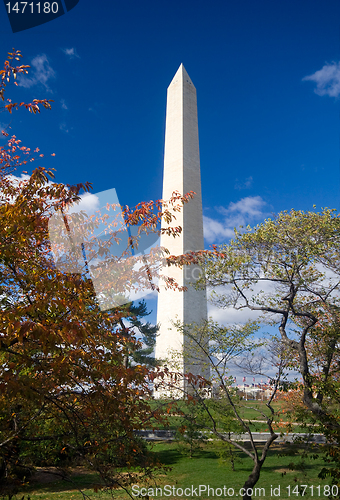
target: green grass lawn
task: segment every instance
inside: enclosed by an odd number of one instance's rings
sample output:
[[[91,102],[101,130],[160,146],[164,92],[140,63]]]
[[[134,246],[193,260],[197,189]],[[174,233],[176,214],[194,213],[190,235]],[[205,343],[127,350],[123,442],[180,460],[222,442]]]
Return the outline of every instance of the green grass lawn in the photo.
[[[175,484],[182,488],[201,485],[209,485],[214,488],[234,488],[236,497],[237,490],[242,487],[252,468],[252,460],[242,452],[235,452],[235,471],[231,470],[230,462],[219,459],[213,448],[206,447],[197,458],[190,459],[179,455],[176,449],[176,444],[170,445],[159,445],[154,449],[158,452],[162,462],[174,466],[167,480],[171,478],[176,482],[166,484]],[[303,459],[301,455],[302,449],[298,450],[291,446],[274,445],[262,469],[261,477],[256,487],[265,489],[266,494],[255,496],[260,499],[275,498],[271,493],[271,488],[280,488],[280,494],[277,498],[289,498],[287,486],[291,486],[291,497],[297,496],[292,493],[293,488],[297,485],[302,484],[317,486],[327,484],[327,481],[321,481],[317,476],[323,464],[322,459],[314,460],[310,458]],[[316,497],[316,489],[312,497],[310,487],[304,497],[307,499]],[[291,452],[292,456],[278,456],[278,453]],[[293,462],[300,470],[291,470],[290,466]],[[214,498],[211,494],[200,498]]]
[[[202,500],[218,498],[220,491],[215,488],[225,488],[227,495],[222,494],[221,498],[235,498],[252,468],[252,461],[246,454],[239,452],[234,452],[235,470],[233,471],[229,460],[223,460],[218,456],[216,443],[207,443],[193,459],[179,452],[177,442],[167,443],[163,442],[152,445],[152,451],[159,460],[167,467],[171,467],[171,471],[161,471],[154,481],[150,482],[147,487],[154,489],[149,491],[150,500],[153,498],[174,499],[198,498]],[[259,489],[253,497],[260,500],[278,498],[298,498],[296,486],[307,485],[305,499],[326,498],[323,488],[327,481],[322,481],[316,476],[324,464],[320,456],[316,461],[309,457],[303,458],[302,453],[303,449],[290,445],[274,445],[262,469],[261,477],[255,488],[265,488],[261,492]],[[84,498],[75,486],[82,488],[84,492],[92,498],[105,500],[111,498],[109,493],[100,492],[94,493],[92,487],[97,482],[95,475],[75,472],[72,485],[60,480],[47,483],[37,483],[33,481],[16,496],[18,500],[25,494],[25,500],[28,500],[28,493],[31,500],[75,500]],[[192,488],[198,492],[199,485],[213,488],[215,495],[201,490],[201,496],[194,496],[180,492],[188,487],[192,493]],[[120,498],[128,498],[126,493],[118,490],[114,494]],[[135,487],[134,493],[143,493],[140,488],[146,485],[141,484]],[[165,492],[173,492],[174,487],[177,494],[165,495]],[[290,452],[291,456],[279,456],[284,452]],[[292,462],[299,470],[290,470]],[[161,490],[156,491],[157,487],[162,489],[163,496],[160,495]],[[229,495],[233,492],[229,489],[234,488],[234,496]],[[314,487],[313,494],[310,486]]]
[[[268,416],[270,415],[270,410],[266,405],[266,401],[254,400],[242,400],[239,408],[240,415],[253,432],[268,432],[269,430],[267,424],[261,421],[266,420],[262,413]],[[168,419],[168,425],[161,425],[155,420],[150,420],[150,428],[154,426],[159,429],[163,429],[176,430],[180,425],[182,421],[180,417],[175,414]],[[298,433],[301,432],[306,432],[306,428],[298,424],[294,423],[292,427],[292,432]],[[271,404],[276,413],[277,412],[281,411],[282,403],[279,401],[275,401]],[[277,414],[274,421],[278,423],[281,417],[285,421],[287,417],[283,414]],[[281,429],[277,429],[279,433]]]
[[[246,401],[244,400],[240,409],[240,415],[246,422],[251,421],[250,429],[255,432],[264,432],[269,430],[267,424],[258,421],[265,420],[265,418],[262,414],[270,416],[270,409],[266,406],[266,402],[251,400]],[[292,432],[297,433],[302,432],[302,433],[306,432],[306,428],[302,426],[295,422],[292,426]],[[283,421],[287,421],[287,415],[282,413],[277,413],[274,419],[274,423],[279,422],[281,418]],[[271,405],[276,412],[280,412],[282,404],[280,401],[274,401]],[[279,430],[276,428],[277,432]]]

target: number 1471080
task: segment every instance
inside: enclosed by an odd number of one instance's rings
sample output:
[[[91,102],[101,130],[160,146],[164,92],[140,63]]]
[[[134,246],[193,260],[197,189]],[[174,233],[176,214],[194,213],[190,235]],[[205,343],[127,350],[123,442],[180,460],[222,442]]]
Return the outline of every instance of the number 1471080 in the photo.
[[[20,14],[30,14],[28,13],[35,14],[33,13],[42,14],[47,14],[51,13],[56,14],[58,11],[58,2],[36,2],[38,3],[30,2],[32,3],[26,2],[17,2],[13,3],[9,2],[6,5],[9,14],[13,12]]]

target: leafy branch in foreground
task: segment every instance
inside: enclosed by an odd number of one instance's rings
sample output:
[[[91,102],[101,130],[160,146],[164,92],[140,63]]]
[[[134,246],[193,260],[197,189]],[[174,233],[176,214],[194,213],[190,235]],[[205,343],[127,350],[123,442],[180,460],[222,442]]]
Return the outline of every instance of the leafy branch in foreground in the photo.
[[[19,61],[22,56],[21,51],[13,49],[13,52],[9,52],[7,59],[4,63],[4,68],[0,72],[1,79],[0,82],[0,98],[5,102],[5,93],[7,84],[10,83],[12,78],[14,85],[18,85],[16,80],[18,74],[28,74],[29,65],[12,66],[12,60],[16,60]],[[39,103],[46,109],[51,109],[50,102],[54,100],[40,99],[35,99],[30,103],[18,102],[12,103],[11,99],[7,99],[8,104],[5,104],[2,108],[12,114],[13,109],[18,109],[19,107],[23,107],[35,114],[40,112]]]

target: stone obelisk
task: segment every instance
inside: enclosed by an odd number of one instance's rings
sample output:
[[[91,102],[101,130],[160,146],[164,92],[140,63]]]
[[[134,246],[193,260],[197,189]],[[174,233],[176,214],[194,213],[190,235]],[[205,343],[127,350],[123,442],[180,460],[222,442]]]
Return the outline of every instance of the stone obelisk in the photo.
[[[176,213],[176,219],[170,226],[181,226],[182,230],[180,236],[173,237],[165,234],[161,235],[161,247],[167,248],[171,255],[180,255],[185,253],[204,249],[200,164],[198,131],[196,90],[182,63],[168,88],[167,97],[163,187],[162,200],[169,200],[175,190],[184,195],[192,190],[197,194]],[[161,280],[158,297],[157,322],[160,326],[159,334],[157,338],[155,355],[158,360],[168,360],[164,363],[171,371],[177,370],[183,373],[192,373],[196,375],[209,376],[206,360],[200,351],[192,348],[194,342],[173,325],[178,321],[182,324],[197,324],[207,319],[207,303],[205,290],[195,290],[192,285],[202,272],[198,266],[185,266],[181,269],[173,266],[163,268],[161,274],[173,277],[180,286],[185,286],[189,289],[184,292],[166,289]],[[169,396],[182,397],[188,385],[181,379],[176,392],[161,388],[155,391],[155,397]],[[174,358],[174,352],[179,353]]]

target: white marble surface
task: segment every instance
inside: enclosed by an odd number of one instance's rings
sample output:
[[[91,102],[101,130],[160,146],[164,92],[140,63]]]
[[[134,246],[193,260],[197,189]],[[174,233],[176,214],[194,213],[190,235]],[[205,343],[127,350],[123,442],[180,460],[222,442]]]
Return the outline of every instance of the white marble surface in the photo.
[[[176,221],[171,225],[182,226],[182,234],[176,237],[164,235],[161,238],[161,246],[167,248],[171,255],[179,255],[189,251],[196,251],[204,248],[200,169],[196,90],[182,63],[168,88],[167,97],[166,126],[164,164],[163,191],[162,198],[167,201],[175,190],[183,194],[193,190],[196,194],[194,198],[184,205],[180,213],[176,213]],[[171,369],[177,368],[181,371],[207,376],[207,372],[200,363],[194,364],[187,359],[187,355],[190,350],[188,339],[174,327],[173,321],[179,321],[186,324],[197,323],[207,318],[207,304],[205,291],[196,291],[190,284],[201,269],[191,266],[181,269],[172,266],[167,268],[163,268],[161,274],[168,275],[175,278],[179,286],[188,286],[188,291],[166,290],[161,282],[158,298],[157,322],[161,325],[156,345],[156,359],[169,359],[167,366]],[[183,352],[183,345],[186,355],[178,357],[178,364],[170,360],[172,351]],[[162,391],[155,391],[155,397],[160,397]]]

